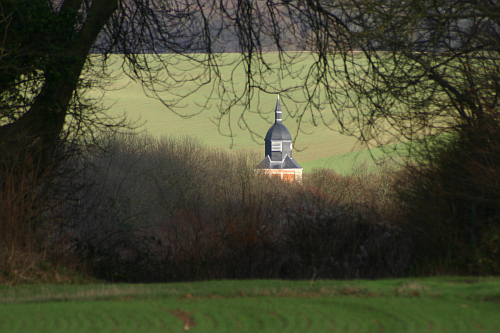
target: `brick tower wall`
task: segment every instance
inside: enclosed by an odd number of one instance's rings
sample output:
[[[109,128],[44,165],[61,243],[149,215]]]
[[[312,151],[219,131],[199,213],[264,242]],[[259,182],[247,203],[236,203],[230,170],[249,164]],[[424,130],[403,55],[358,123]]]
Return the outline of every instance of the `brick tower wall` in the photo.
[[[295,182],[300,183],[302,182],[302,169],[257,169],[267,175],[277,177],[281,179],[286,182],[295,183]]]

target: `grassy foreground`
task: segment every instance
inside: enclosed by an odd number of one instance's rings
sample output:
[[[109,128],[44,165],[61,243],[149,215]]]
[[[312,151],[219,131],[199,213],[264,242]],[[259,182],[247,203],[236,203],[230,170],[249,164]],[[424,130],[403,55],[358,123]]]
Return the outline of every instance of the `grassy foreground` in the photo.
[[[0,291],[0,332],[184,332],[327,332],[331,331],[354,332],[500,332],[500,278],[428,278],[424,279],[404,279],[369,281],[279,281],[275,280],[233,281],[222,281],[142,285],[120,284],[95,284],[76,286],[41,285],[37,286],[3,287]]]

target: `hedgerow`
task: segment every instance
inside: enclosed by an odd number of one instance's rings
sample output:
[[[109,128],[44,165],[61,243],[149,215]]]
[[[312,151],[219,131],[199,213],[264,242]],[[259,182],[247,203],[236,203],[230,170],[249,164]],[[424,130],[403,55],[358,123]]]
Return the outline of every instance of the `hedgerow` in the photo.
[[[367,184],[360,176],[341,176],[325,170],[306,176],[302,184],[291,184],[264,176],[254,171],[259,158],[248,153],[233,154],[211,149],[190,138],[177,139],[165,138],[158,140],[144,136],[116,136],[105,140],[105,153],[89,152],[85,176],[86,190],[80,192],[80,211],[73,222],[73,247],[76,254],[88,265],[95,276],[113,281],[175,281],[209,279],[275,278],[298,279],[325,278],[375,278],[406,275],[411,261],[412,241],[387,218],[386,200],[378,195],[388,189],[385,177]],[[354,188],[352,184],[364,185]]]

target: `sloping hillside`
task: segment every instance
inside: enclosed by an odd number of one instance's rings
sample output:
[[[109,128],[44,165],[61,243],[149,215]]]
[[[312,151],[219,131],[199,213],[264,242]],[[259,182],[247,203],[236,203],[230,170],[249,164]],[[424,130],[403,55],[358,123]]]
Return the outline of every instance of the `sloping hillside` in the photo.
[[[219,114],[215,99],[209,99],[210,89],[206,88],[200,89],[181,102],[178,112],[184,115],[198,114],[188,118],[183,118],[168,110],[160,101],[146,96],[141,85],[130,81],[127,76],[122,76],[112,84],[114,89],[107,92],[105,98],[105,105],[110,108],[109,112],[113,115],[126,114],[128,118],[142,125],[138,130],[144,130],[154,136],[171,135],[187,135],[199,138],[208,146],[225,149],[246,149],[264,155],[263,138],[274,120],[274,109],[277,95],[260,93],[253,98],[250,112],[242,113],[244,108],[240,106],[233,107],[231,120],[232,139],[230,136],[229,127],[225,125],[219,129],[214,121]],[[311,119],[302,118],[301,131],[297,132],[297,117],[291,118],[290,113],[295,113],[300,106],[285,95],[281,96],[284,113],[284,123],[297,141],[295,143],[294,158],[303,165],[306,172],[316,167],[338,168],[343,162],[333,162],[332,157],[346,154],[364,149],[354,138],[339,134],[323,125],[313,126]],[[369,154],[356,154],[348,160],[362,162],[370,159]],[[222,67],[222,75],[233,76],[235,83],[241,75],[235,75],[231,68]],[[291,87],[297,84],[298,79],[286,78],[279,84]],[[188,82],[181,88],[186,91],[195,90]],[[287,94],[300,101],[299,91]],[[245,128],[243,120],[256,134],[253,138],[249,130]],[[333,119],[325,119],[331,123],[333,128],[337,127]],[[120,70],[116,64],[115,74],[119,74]],[[343,173],[349,167],[341,166]],[[238,88],[238,82],[233,87]]]

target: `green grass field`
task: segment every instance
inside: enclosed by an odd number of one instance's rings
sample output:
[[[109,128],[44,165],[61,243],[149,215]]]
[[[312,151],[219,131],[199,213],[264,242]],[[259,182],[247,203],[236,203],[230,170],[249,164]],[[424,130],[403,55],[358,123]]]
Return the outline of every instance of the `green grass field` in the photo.
[[[288,281],[266,280],[242,281],[223,281],[159,284],[95,284],[75,286],[38,285],[0,288],[0,332],[210,332],[500,332],[500,278],[464,278],[442,277],[440,278],[379,280],[375,281]]]
[[[210,147],[228,149],[234,144],[233,149],[253,150],[264,157],[263,138],[274,120],[274,111],[277,94],[257,93],[252,100],[252,113],[242,114],[243,110],[242,106],[235,106],[232,112],[231,127],[233,131],[233,141],[229,137],[221,135],[216,125],[212,122],[219,113],[216,98],[210,99],[210,85],[195,92],[179,105],[184,106],[177,111],[184,115],[201,113],[193,117],[185,119],[169,111],[160,101],[146,96],[141,85],[123,76],[117,63],[111,67],[117,77],[112,85],[113,90],[107,92],[104,102],[105,106],[110,108],[109,114],[116,115],[126,114],[130,120],[145,124],[138,130],[144,130],[153,136],[172,135],[176,136],[187,135],[198,138]],[[318,167],[332,168],[342,173],[349,172],[352,162],[363,163],[372,159],[368,154],[356,154],[364,148],[353,138],[328,129],[325,125],[313,126],[310,115],[302,119],[302,132],[297,137],[294,153],[294,157],[306,172]],[[221,67],[221,74],[231,88],[236,90],[242,87],[245,76],[241,66],[228,65]],[[285,96],[281,98],[284,111],[284,123],[295,138],[297,133],[297,122],[288,115],[295,112],[301,107]],[[278,80],[270,73],[265,80],[275,88],[279,86],[285,89],[302,84],[303,73],[296,77],[288,76]],[[182,94],[188,91],[195,90],[196,86],[193,82],[187,82],[180,87],[172,88],[170,92]],[[312,57],[306,55],[296,66],[298,72],[306,70],[313,61]],[[251,129],[263,137],[253,140],[248,130],[241,127],[241,116]],[[296,100],[303,99],[300,90],[287,93]],[[267,55],[270,64],[277,65],[277,55],[272,53]],[[225,134],[229,133],[227,126],[220,129]],[[210,109],[202,107],[208,99]],[[169,93],[159,94],[168,99]],[[233,62],[234,55],[227,55]],[[331,113],[326,122],[332,121]],[[337,127],[333,121],[332,126]],[[330,114],[326,109],[325,114]],[[177,63],[177,67],[183,67]]]

